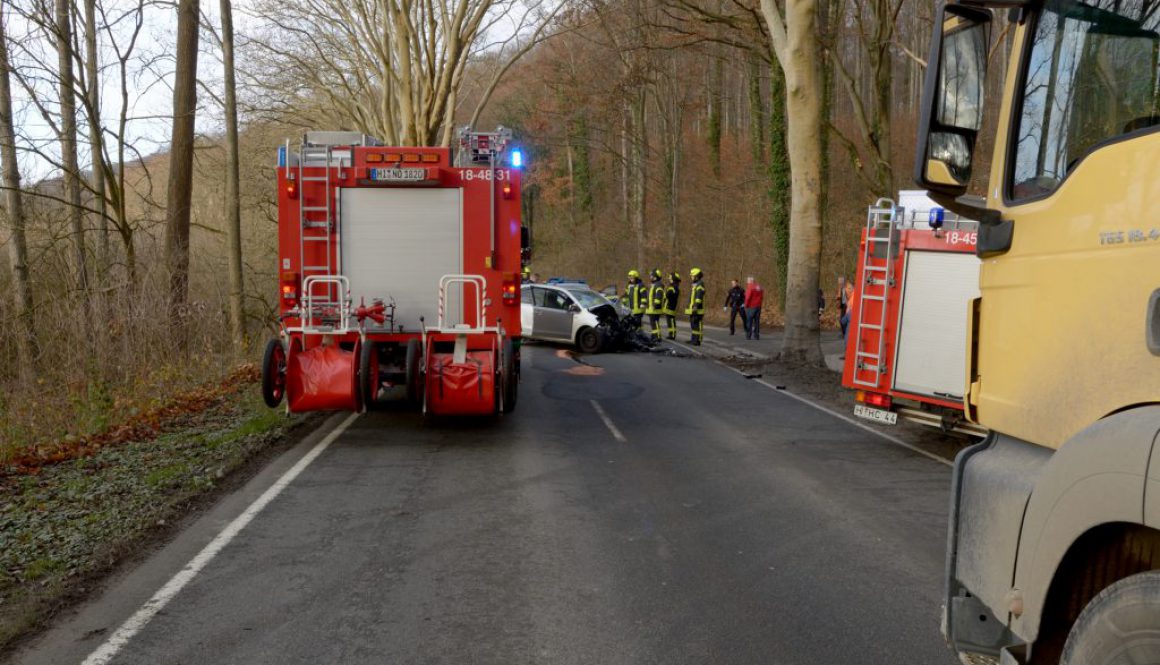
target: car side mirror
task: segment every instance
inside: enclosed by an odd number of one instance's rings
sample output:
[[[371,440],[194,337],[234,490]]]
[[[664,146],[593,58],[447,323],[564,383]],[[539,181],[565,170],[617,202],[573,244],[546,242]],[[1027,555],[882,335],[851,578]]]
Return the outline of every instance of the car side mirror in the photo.
[[[961,5],[949,4],[943,6],[932,41],[924,90],[916,148],[915,179],[919,185],[933,192],[952,197],[962,196],[967,191],[972,171],[974,152],[979,132],[982,128],[991,12]]]
[[[574,304],[569,305],[568,310],[569,312],[574,313],[578,313],[582,310],[578,304],[572,303]]]

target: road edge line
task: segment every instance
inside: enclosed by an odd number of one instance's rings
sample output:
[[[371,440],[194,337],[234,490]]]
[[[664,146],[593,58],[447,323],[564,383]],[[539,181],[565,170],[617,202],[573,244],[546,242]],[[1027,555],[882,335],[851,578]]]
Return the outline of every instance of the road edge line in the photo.
[[[269,504],[358,418],[359,413],[352,413],[338,425],[269,487],[240,514],[236,517],[195,556],[132,615],[104,642],[83,661],[82,665],[105,665],[114,658],[129,641],[148,625],[151,620],[193,579]]]
[[[873,434],[889,442],[947,466],[953,466],[953,461],[929,452],[886,433],[880,431],[814,401],[783,388],[779,388],[761,379],[752,378],[743,371],[729,365],[715,358],[673,340],[667,340],[672,343],[698,355],[709,359],[716,364],[770,389],[777,393],[784,394],[807,405],[840,419],[865,431]]]
[[[627,439],[621,432],[597,401],[593,399],[589,401],[598,415],[602,420],[607,428],[616,440],[622,443],[627,443]]]

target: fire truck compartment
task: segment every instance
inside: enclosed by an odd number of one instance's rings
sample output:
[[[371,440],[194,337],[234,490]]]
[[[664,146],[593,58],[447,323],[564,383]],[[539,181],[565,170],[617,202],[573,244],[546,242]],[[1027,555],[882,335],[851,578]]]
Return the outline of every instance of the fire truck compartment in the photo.
[[[462,190],[458,188],[344,188],[339,190],[339,214],[341,222],[341,262],[343,274],[348,277],[353,301],[356,305],[364,298],[368,304],[376,297],[396,304],[395,324],[406,331],[419,331],[421,316],[430,327],[438,320],[439,283],[442,276],[463,273]],[[462,289],[459,284],[448,288],[445,320],[453,324],[463,321]]]
[[[968,302],[979,295],[978,280],[980,261],[974,254],[912,250],[907,252],[893,386],[895,390],[934,397],[957,400],[962,398],[966,385],[965,364]]]

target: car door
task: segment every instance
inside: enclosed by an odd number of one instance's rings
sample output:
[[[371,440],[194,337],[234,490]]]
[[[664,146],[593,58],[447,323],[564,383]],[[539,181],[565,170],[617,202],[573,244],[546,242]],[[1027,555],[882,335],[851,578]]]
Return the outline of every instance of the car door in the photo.
[[[533,287],[534,308],[533,337],[561,341],[571,341],[572,319],[573,314],[569,309],[572,304],[572,300],[565,292],[555,289],[540,287]]]
[[[533,287],[529,285],[524,285],[521,289],[521,333],[523,337],[533,338],[533,324],[535,312],[533,291]]]

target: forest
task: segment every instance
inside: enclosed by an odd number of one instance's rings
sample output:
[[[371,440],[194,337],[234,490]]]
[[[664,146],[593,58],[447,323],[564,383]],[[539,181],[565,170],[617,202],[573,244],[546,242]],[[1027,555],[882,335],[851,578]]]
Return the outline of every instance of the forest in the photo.
[[[522,210],[535,242],[532,269],[541,275],[586,279],[596,287],[623,283],[627,270],[706,271],[710,310],[719,310],[730,278],[757,277],[770,295],[767,318],[786,329],[783,356],[817,363],[817,328],[834,324],[836,279],[853,273],[866,206],[911,185],[913,138],[935,6],[919,0],[328,0],[11,0],[0,8],[0,237],[6,259],[0,272],[0,458],[46,442],[91,436],[252,361],[276,329],[277,241],[274,163],[277,148],[309,129],[355,129],[394,145],[448,145],[459,126],[510,127],[527,157]],[[819,321],[816,303],[819,288],[831,303]]]

